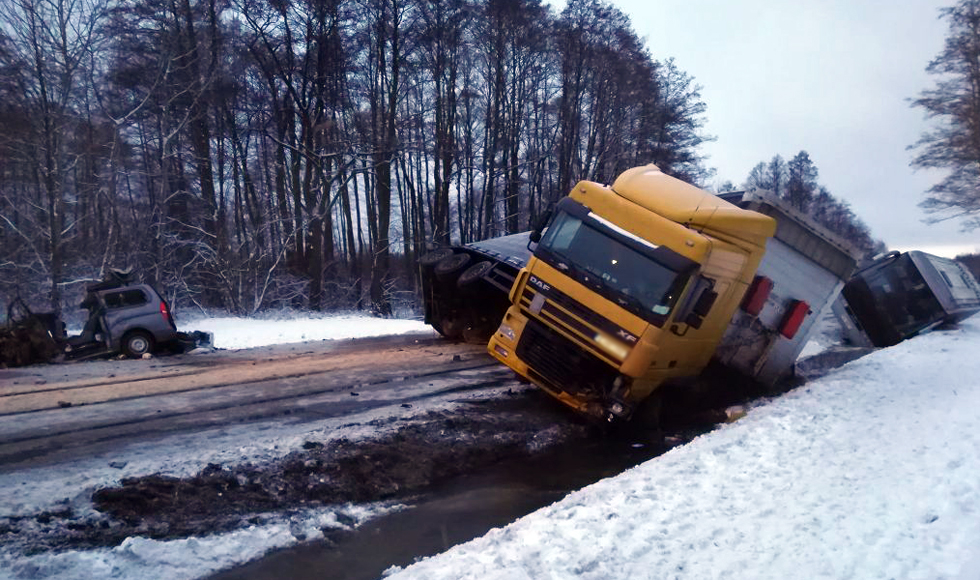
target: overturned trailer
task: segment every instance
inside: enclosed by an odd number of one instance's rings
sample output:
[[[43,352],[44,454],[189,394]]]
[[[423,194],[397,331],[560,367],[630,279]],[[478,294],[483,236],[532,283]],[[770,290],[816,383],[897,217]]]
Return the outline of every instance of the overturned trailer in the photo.
[[[834,313],[841,324],[846,342],[860,346],[888,347],[942,324],[955,323],[980,311],[980,286],[969,271],[957,261],[919,251],[893,252],[881,257],[857,273],[848,281],[834,307]]]
[[[780,201],[761,192],[736,193],[718,197],[647,166],[625,172],[611,187],[582,181],[558,205],[546,230],[444,249],[422,258],[426,320],[445,336],[481,339],[490,333],[489,350],[493,356],[565,404],[587,415],[608,420],[628,418],[636,406],[666,383],[699,375],[712,360],[768,386],[789,375],[820,314],[828,309],[857,263],[854,253],[843,241]]]
[[[497,328],[504,313],[510,305],[508,295],[520,270],[526,265],[531,253],[528,248],[530,231],[432,251],[420,259],[425,321],[445,337],[485,343]]]

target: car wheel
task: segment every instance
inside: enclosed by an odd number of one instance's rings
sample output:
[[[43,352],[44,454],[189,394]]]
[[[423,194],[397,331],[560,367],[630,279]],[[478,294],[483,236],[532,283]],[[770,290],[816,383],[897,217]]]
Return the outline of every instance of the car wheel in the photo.
[[[153,339],[151,335],[144,331],[138,330],[127,333],[123,338],[121,348],[125,355],[132,358],[141,358],[144,354],[149,353],[153,350]]]

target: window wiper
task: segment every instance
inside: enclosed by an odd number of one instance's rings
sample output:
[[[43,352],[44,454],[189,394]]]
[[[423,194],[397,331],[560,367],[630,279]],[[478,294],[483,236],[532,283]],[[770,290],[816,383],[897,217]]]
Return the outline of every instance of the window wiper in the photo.
[[[577,270],[571,261],[563,255],[548,248],[545,248],[545,254],[541,255],[545,262],[566,275],[574,277]]]
[[[643,312],[645,309],[643,303],[636,297],[627,295],[617,292],[615,300],[619,305],[635,312]]]
[[[616,288],[607,283],[601,276],[591,271],[586,271],[585,275],[578,277],[581,281],[609,299],[624,307],[634,304],[634,298],[625,295]]]

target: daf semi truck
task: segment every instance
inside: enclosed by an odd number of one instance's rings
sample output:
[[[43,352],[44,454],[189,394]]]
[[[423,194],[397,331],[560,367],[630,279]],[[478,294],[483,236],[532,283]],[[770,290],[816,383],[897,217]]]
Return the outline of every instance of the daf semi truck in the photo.
[[[610,421],[629,418],[638,404],[669,382],[699,375],[711,360],[769,386],[792,372],[793,365],[819,316],[830,308],[857,262],[853,251],[840,239],[778,200],[761,192],[740,192],[717,196],[663,173],[650,164],[625,172],[610,186],[583,180],[559,202],[545,225],[527,233],[443,250],[422,259],[427,321],[448,336],[470,333],[469,340],[489,336],[488,349],[492,356],[563,403],[586,415]]]

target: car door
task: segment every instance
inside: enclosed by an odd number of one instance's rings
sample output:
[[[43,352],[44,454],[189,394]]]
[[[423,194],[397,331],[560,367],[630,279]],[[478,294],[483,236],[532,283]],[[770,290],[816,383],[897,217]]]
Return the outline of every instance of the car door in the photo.
[[[110,349],[118,349],[121,337],[130,329],[145,326],[145,321],[141,319],[150,315],[147,305],[151,299],[144,290],[138,287],[128,287],[104,291],[101,295],[101,300],[105,309],[104,320],[106,330],[109,336]]]

